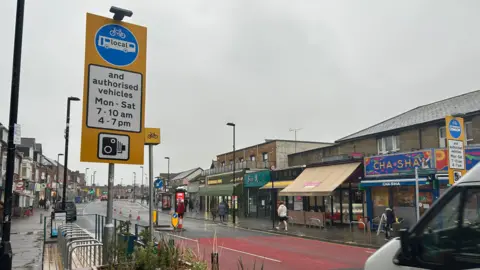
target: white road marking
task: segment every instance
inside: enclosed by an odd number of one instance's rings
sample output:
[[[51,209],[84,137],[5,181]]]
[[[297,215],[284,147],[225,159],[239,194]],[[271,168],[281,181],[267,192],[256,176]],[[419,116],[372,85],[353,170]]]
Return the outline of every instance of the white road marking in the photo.
[[[367,253],[371,254],[375,253],[375,251],[364,251]]]
[[[188,240],[190,241],[197,242],[198,244],[198,240],[185,237],[172,234],[167,233],[166,235],[173,236],[171,237],[176,237],[184,240]]]
[[[243,254],[252,256],[263,259],[268,260],[279,263],[282,263],[280,262],[282,261],[271,258],[259,255],[246,252],[233,249],[222,246],[220,246],[220,248]]]

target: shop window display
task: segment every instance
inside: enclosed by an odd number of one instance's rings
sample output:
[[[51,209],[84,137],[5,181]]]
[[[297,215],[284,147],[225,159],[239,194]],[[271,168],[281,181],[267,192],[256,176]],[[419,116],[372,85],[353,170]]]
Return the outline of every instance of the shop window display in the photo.
[[[389,192],[388,187],[374,187],[376,188],[372,188],[373,211],[373,213],[374,217],[379,216],[381,216],[389,205]]]
[[[342,214],[340,211],[340,197],[341,193],[338,190],[333,192],[333,212],[332,216],[334,224],[335,223],[339,223],[341,222]]]
[[[395,187],[393,191],[394,196],[393,197],[393,206],[396,207],[414,207],[415,199],[415,190],[413,186],[404,186],[402,187]]]

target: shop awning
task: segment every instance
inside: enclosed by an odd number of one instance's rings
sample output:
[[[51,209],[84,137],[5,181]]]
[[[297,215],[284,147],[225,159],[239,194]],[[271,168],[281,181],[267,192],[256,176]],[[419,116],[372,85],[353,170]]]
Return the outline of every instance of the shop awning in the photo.
[[[358,167],[362,163],[356,162],[354,163],[350,163],[317,167],[307,168],[295,179],[293,183],[288,186],[279,193],[280,196],[328,196],[352,174]]]
[[[368,187],[379,187],[384,186],[388,187],[395,186],[414,186],[415,184],[415,180],[414,178],[410,178],[408,179],[389,179],[369,180],[365,180],[360,183],[361,188]],[[419,185],[426,185],[427,183],[427,179],[425,178],[419,178]]]
[[[283,189],[285,188],[294,182],[295,181],[275,181],[273,184],[274,187],[273,188],[276,189]],[[273,182],[268,182],[268,183],[261,187],[260,189],[272,189],[272,183]]]
[[[220,185],[212,185],[208,186],[200,187],[198,193],[201,196],[232,196],[233,194],[234,184],[222,184]]]

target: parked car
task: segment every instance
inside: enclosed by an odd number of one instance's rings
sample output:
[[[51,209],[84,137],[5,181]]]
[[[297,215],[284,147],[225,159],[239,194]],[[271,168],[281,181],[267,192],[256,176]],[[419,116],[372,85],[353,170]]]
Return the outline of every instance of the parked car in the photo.
[[[66,220],[69,221],[76,221],[77,219],[77,210],[75,202],[71,201],[66,201],[65,204],[66,216]],[[56,212],[62,210],[62,202],[57,202],[54,208],[55,213]]]
[[[100,198],[100,201],[108,201],[108,197],[106,195],[102,195]]]

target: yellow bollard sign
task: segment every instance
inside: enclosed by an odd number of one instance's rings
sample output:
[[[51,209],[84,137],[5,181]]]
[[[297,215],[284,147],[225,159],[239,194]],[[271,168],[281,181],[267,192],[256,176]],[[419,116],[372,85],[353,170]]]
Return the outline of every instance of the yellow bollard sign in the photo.
[[[155,210],[153,210],[152,217],[152,222],[155,223],[156,223],[157,219],[157,211]]]
[[[177,228],[179,223],[178,214],[175,212],[174,212],[171,218],[171,222],[172,226],[176,229]]]

